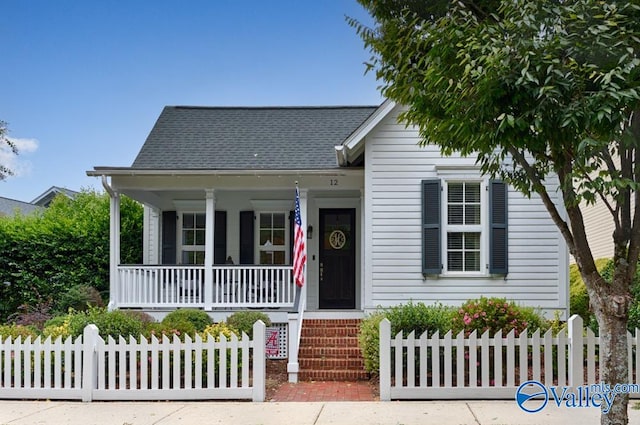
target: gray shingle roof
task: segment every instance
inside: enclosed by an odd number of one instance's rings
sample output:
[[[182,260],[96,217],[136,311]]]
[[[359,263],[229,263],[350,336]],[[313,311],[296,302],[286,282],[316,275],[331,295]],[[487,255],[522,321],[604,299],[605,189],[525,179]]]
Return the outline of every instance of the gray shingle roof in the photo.
[[[31,201],[32,204],[45,207],[48,207],[49,205],[58,194],[61,193],[72,199],[79,194],[79,192],[65,188],[56,186],[52,186],[36,198]]]
[[[34,211],[40,209],[39,207],[33,204],[21,201],[3,197],[0,197],[0,216],[13,216],[17,212],[25,215],[29,214]]]
[[[224,170],[247,169],[280,169],[284,170],[336,168],[335,146],[340,144],[376,110],[377,106],[318,107],[197,107],[167,106],[163,110],[133,164],[133,169],[217,169]]]

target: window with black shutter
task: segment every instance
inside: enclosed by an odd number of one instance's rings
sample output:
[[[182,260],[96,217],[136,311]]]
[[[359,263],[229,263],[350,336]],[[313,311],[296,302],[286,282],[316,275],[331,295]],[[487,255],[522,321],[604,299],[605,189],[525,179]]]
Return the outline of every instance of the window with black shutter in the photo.
[[[422,181],[422,274],[427,275],[438,275],[442,273],[485,274],[508,274],[508,216],[507,188],[506,184],[497,180],[488,181],[488,195],[486,195],[487,185],[480,180],[450,179],[430,179]]]
[[[254,211],[240,211],[240,253],[239,264],[254,264]]]

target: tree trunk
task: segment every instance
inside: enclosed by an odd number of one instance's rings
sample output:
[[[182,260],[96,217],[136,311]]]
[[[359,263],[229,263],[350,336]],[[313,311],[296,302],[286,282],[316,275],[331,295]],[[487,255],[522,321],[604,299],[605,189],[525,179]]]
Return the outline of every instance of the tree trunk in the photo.
[[[600,287],[595,297],[591,297],[591,304],[599,325],[600,351],[599,350],[601,383],[609,385],[612,390],[618,384],[629,384],[628,371],[627,342],[628,298],[615,293],[612,289],[618,286],[614,283],[611,285],[607,284]],[[612,406],[609,412],[601,414],[601,425],[628,425],[628,407],[629,395],[620,393],[616,395]]]

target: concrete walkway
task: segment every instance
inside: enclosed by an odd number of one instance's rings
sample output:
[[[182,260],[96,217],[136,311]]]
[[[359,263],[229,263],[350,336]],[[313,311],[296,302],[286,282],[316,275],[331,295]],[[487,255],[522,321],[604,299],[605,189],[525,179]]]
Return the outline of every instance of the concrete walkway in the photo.
[[[412,425],[437,424],[441,425],[464,424],[478,425],[499,424],[535,424],[556,425],[579,424],[583,425],[599,423],[599,410],[592,408],[571,409],[548,406],[540,413],[530,414],[523,412],[514,401],[439,401],[417,402],[307,402],[292,403],[210,402],[100,402],[0,401],[0,425],[7,425],[169,425],[188,424],[271,425],[294,424],[302,425],[357,424]],[[630,423],[640,423],[640,410],[630,409]]]

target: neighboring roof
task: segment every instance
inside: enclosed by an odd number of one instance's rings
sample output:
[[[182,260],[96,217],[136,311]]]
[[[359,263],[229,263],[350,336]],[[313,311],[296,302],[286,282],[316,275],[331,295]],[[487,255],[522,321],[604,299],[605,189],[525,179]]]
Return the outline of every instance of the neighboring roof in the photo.
[[[29,214],[41,208],[33,204],[17,200],[7,198],[3,197],[0,197],[0,216],[11,216],[18,212],[24,215]]]
[[[255,169],[308,170],[337,168],[335,146],[343,143],[379,106],[294,107],[206,107],[166,106],[162,112],[132,165],[131,169],[180,169],[191,170],[206,169],[229,170]]]
[[[72,199],[80,193],[66,188],[52,186],[32,201],[31,200],[31,204],[33,204],[44,207],[48,207],[51,202],[57,195],[61,193],[68,197]]]

